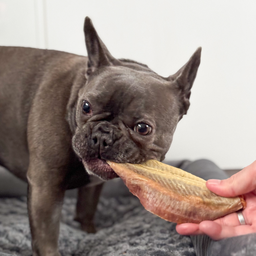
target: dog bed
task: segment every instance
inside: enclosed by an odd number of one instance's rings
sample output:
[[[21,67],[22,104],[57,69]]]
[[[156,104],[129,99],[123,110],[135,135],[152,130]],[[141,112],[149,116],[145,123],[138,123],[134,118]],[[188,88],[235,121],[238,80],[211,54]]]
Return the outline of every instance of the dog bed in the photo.
[[[73,219],[76,198],[65,198],[62,214],[62,220],[60,229],[59,248],[62,256],[81,255],[88,255],[92,256],[107,255],[150,255],[154,256],[173,255],[195,255],[194,249],[191,241],[189,237],[178,235],[175,231],[175,224],[166,222],[144,210],[137,199],[132,196],[128,197],[123,196],[114,198],[101,198],[95,218],[95,222],[98,232],[95,234],[87,234],[79,230],[79,225]],[[18,255],[27,256],[31,255],[30,240],[31,239],[27,216],[26,201],[25,197],[17,198],[4,198],[0,199],[0,256]]]
[[[138,199],[129,193],[121,180],[115,180],[106,184],[96,212],[95,220],[95,224],[98,231],[96,234],[88,234],[80,230],[78,223],[73,220],[75,210],[76,199],[71,195],[65,197],[62,213],[62,219],[60,228],[59,247],[61,255],[66,256],[80,256],[78,255],[99,256],[103,255],[110,256],[120,255],[139,256],[196,256],[231,255],[255,255],[256,249],[256,234],[254,234],[226,239],[219,241],[212,241],[208,236],[196,236],[192,237],[179,235],[175,230],[176,224],[167,222],[148,212],[142,207]],[[0,197],[0,256],[27,256],[31,255],[31,239],[27,215],[26,196],[17,195],[14,197]],[[203,160],[192,163],[188,161],[176,164],[199,176],[202,176],[197,171],[204,167],[208,166],[207,170],[212,170],[217,167],[209,161]],[[214,172],[219,178],[222,174],[217,169]],[[3,179],[0,171],[0,183],[3,189]],[[213,172],[209,172],[205,175],[212,179]],[[12,184],[9,184],[9,189],[16,181]]]

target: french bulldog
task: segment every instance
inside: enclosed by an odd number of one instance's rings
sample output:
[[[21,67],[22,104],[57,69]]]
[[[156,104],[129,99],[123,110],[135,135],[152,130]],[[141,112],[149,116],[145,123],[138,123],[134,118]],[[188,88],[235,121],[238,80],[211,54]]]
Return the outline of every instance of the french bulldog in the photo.
[[[114,58],[110,53],[98,35],[90,19],[86,17],[84,25],[85,39],[88,57],[57,51],[18,47],[0,47],[0,163],[18,177],[28,182],[28,210],[32,241],[33,255],[60,255],[58,251],[58,241],[60,217],[64,194],[67,189],[81,187],[78,198],[76,219],[81,222],[83,229],[94,232],[92,221],[103,182],[118,177],[105,161],[140,163],[149,159],[163,160],[171,144],[176,125],[189,108],[190,93],[200,62],[201,47],[196,51],[185,65],[173,75],[166,78],[158,75],[145,65],[131,60]]]

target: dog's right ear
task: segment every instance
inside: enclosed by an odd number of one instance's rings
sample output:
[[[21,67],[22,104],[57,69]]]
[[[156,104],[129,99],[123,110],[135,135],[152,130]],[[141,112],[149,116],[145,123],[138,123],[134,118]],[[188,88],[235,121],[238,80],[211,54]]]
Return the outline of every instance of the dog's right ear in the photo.
[[[118,60],[115,59],[110,53],[98,35],[94,27],[90,18],[86,16],[84,24],[84,29],[85,39],[88,56],[88,64],[87,75],[89,75],[100,67],[118,64]]]
[[[191,88],[193,84],[196,77],[197,71],[200,64],[201,52],[201,47],[199,47],[192,56],[186,64],[177,72],[173,75],[168,77],[168,80],[173,81],[175,81],[180,95],[181,101],[183,104],[183,106],[181,110],[182,115],[187,113],[190,104],[189,100],[191,92]]]

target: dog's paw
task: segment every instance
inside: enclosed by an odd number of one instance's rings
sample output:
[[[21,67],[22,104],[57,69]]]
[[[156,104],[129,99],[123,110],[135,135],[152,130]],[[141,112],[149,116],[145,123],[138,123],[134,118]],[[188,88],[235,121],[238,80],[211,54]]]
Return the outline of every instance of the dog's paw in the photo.
[[[82,220],[76,217],[75,219],[74,217],[74,220],[80,223],[81,230],[86,232],[89,233],[96,233],[96,229],[94,224],[93,221],[88,221]]]
[[[88,224],[87,222],[87,224],[81,223],[81,230],[86,232],[89,233],[96,233],[97,232],[94,224],[92,223]]]

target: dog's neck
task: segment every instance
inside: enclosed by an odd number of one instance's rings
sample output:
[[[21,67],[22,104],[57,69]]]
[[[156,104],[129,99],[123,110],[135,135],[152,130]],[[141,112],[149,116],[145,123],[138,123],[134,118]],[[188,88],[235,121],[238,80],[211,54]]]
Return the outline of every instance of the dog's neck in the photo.
[[[78,99],[79,91],[86,83],[87,82],[86,75],[87,69],[82,66],[80,70],[81,71],[77,70],[77,74],[78,74],[73,84],[72,84],[70,96],[67,106],[66,111],[66,119],[69,125],[72,135],[74,135],[77,126],[76,119],[76,112]]]
[[[66,119],[67,119],[72,135],[74,134],[77,126],[76,121],[76,103],[71,109],[69,112],[69,113]]]

